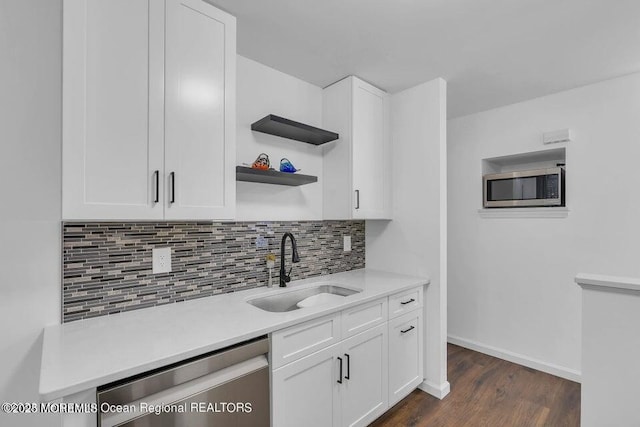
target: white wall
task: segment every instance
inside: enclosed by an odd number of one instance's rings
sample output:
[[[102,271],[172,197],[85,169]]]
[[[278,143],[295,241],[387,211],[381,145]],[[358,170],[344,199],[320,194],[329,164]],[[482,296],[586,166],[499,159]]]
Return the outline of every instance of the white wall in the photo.
[[[264,152],[269,155],[272,167],[278,170],[281,158],[286,157],[304,174],[318,176],[318,182],[297,187],[241,182],[237,183],[237,212],[236,216],[238,221],[256,220],[303,220],[322,219],[322,148],[314,145],[252,131],[251,124],[269,114],[273,114],[321,128],[322,122],[322,89],[318,87],[244,57],[238,55],[237,65],[237,164],[247,163],[251,164],[260,153]]]
[[[60,314],[61,120],[61,0],[3,0],[0,4],[0,49],[3,64],[0,68],[0,148],[0,181],[2,185],[2,199],[0,209],[0,402],[13,401],[31,402],[39,400],[38,391],[42,329],[45,325],[59,322]],[[56,420],[34,415],[8,415],[0,412],[0,426],[55,425]]]
[[[640,259],[637,248],[640,231],[640,191],[636,188],[640,182],[640,119],[640,73],[449,121],[449,333],[452,341],[494,353],[569,378],[578,379],[581,368],[580,336],[581,318],[580,293],[572,278],[580,271],[625,276],[640,276]],[[541,133],[569,127],[575,134],[574,141],[567,144],[567,204],[570,210],[568,218],[544,219],[497,219],[481,218],[476,211],[481,205],[481,158],[543,149]]]
[[[392,174],[392,221],[366,221],[366,267],[411,275],[429,276],[432,282],[425,290],[425,371],[426,382],[420,387],[439,397],[447,395],[449,387],[446,375],[446,299],[447,293],[446,208],[446,82],[439,78],[391,96]]]

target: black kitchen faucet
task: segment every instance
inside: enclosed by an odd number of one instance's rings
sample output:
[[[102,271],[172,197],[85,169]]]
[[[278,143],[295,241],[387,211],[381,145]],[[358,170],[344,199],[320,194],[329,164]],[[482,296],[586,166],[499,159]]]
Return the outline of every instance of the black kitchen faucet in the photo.
[[[287,237],[289,237],[291,241],[292,251],[292,263],[297,263],[300,261],[297,249],[296,241],[292,233],[286,231],[282,238],[281,245],[280,262],[279,285],[281,287],[286,287],[286,284],[291,281],[290,275],[292,268],[290,268],[288,273],[286,272],[285,265],[285,246]]]

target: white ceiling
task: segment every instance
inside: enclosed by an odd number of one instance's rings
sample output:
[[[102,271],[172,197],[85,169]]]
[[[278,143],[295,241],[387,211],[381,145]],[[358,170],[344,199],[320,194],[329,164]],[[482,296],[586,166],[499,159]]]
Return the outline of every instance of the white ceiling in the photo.
[[[238,18],[238,53],[291,75],[323,87],[349,74],[354,74],[392,93],[438,77],[448,81],[448,115],[452,118],[635,72],[640,70],[640,0],[209,0]]]

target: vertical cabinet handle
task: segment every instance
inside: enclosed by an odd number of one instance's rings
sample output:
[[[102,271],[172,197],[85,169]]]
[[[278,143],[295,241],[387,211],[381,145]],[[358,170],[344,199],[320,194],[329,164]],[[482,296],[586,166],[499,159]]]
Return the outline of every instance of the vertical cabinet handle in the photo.
[[[343,368],[343,360],[341,357],[337,357],[337,358],[339,362],[339,378],[337,381],[337,383],[342,384],[343,382],[342,380],[343,376],[342,372]]]
[[[171,193],[170,202],[171,204],[175,203],[175,172],[171,172],[170,174],[171,188]]]
[[[155,192],[154,203],[158,203],[159,201],[159,170],[156,170],[154,173],[155,188]]]
[[[356,202],[355,210],[360,208],[360,190],[355,190]]]
[[[344,355],[346,358],[347,367],[346,368],[346,373],[344,376],[345,379],[350,379],[350,355],[345,353]]]

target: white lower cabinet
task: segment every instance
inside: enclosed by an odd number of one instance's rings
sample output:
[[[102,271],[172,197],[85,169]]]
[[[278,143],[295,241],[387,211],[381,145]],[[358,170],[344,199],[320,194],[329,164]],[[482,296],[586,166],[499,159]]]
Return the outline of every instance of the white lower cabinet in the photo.
[[[388,409],[387,380],[388,358],[387,325],[383,324],[368,330],[339,343],[307,356],[273,371],[272,376],[273,418],[273,426],[283,427],[316,426],[320,427],[335,426],[365,426]]]
[[[388,378],[388,348],[386,323],[345,340],[342,344],[343,373],[342,386],[337,390],[341,395],[342,410],[341,421],[338,425],[345,426],[366,426],[387,410],[388,406],[387,386]]]
[[[339,391],[340,385],[337,381],[339,370],[337,357],[341,344],[336,344],[291,363],[272,372],[272,425],[298,427],[302,426],[313,427],[325,427],[335,425],[340,425],[340,411],[341,407]]]
[[[286,328],[272,333],[272,375],[271,379],[272,395],[272,426],[277,427],[319,426],[366,426],[407,395],[423,381],[423,361],[422,288],[416,288],[416,293],[410,295],[404,292],[347,309],[342,312]],[[413,298],[416,304],[411,311],[396,315],[387,321],[390,300],[402,298],[402,303],[408,297]]]
[[[423,380],[423,336],[422,309],[417,309],[389,321],[389,393],[388,398],[390,406],[394,405],[418,386]]]

